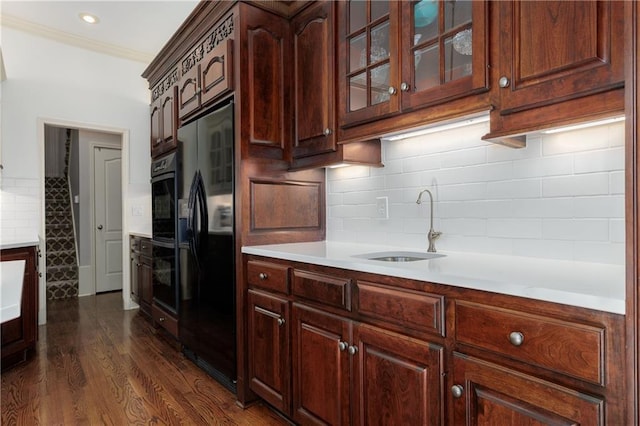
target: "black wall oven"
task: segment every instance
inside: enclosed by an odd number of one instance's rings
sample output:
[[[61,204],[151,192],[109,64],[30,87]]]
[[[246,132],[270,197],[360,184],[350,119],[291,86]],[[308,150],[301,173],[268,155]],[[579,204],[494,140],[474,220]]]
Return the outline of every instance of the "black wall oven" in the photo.
[[[178,290],[179,264],[177,260],[178,252],[178,245],[176,240],[177,226],[177,205],[176,198],[177,188],[178,156],[174,152],[152,161],[151,170],[152,200],[152,242],[153,266],[152,271],[153,295],[154,301],[170,312],[178,314]]]
[[[153,240],[174,243],[176,238],[176,228],[177,224],[176,219],[177,207],[176,203],[177,181],[177,155],[172,153],[153,161],[151,171],[152,199],[152,234]]]

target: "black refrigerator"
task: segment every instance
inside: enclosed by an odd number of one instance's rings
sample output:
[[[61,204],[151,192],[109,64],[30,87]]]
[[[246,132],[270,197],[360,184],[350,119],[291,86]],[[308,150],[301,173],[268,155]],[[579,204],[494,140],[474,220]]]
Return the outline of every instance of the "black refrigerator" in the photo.
[[[178,182],[178,214],[180,295],[179,316],[179,336],[185,355],[229,389],[235,392],[236,370],[235,272],[234,239],[234,136],[233,103],[230,103],[178,129],[178,150],[181,170]]]

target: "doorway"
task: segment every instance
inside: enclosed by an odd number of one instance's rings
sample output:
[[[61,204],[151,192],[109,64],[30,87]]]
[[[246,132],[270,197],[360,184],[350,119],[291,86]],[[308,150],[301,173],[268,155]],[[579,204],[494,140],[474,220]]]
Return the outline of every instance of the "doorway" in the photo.
[[[44,123],[44,187],[43,208],[46,262],[41,269],[44,273],[40,294],[41,300],[48,300],[89,295],[104,291],[123,290],[123,185],[122,148],[124,135],[119,133]],[[46,318],[46,310],[41,307],[40,314]],[[95,232],[99,224],[103,230],[100,234]],[[61,189],[52,189],[54,183]]]

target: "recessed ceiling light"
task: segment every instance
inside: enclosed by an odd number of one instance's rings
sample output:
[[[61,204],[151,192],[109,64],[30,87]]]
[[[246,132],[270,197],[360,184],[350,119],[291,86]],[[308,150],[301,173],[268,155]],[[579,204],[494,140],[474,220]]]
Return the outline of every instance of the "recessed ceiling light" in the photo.
[[[91,24],[97,24],[99,21],[98,17],[92,14],[88,13],[80,13],[79,16],[84,22]]]

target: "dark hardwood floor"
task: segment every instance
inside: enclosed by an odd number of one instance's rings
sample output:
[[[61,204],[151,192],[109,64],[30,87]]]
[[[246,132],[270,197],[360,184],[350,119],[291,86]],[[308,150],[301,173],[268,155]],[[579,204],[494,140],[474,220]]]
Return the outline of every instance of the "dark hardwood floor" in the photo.
[[[26,363],[2,373],[1,396],[1,425],[131,425],[135,424],[192,425],[287,425],[286,421],[263,405],[255,405],[245,410],[235,405],[235,396],[203,372],[153,329],[152,325],[136,310],[123,312],[120,292],[48,303],[48,324],[40,327],[36,353]]]

